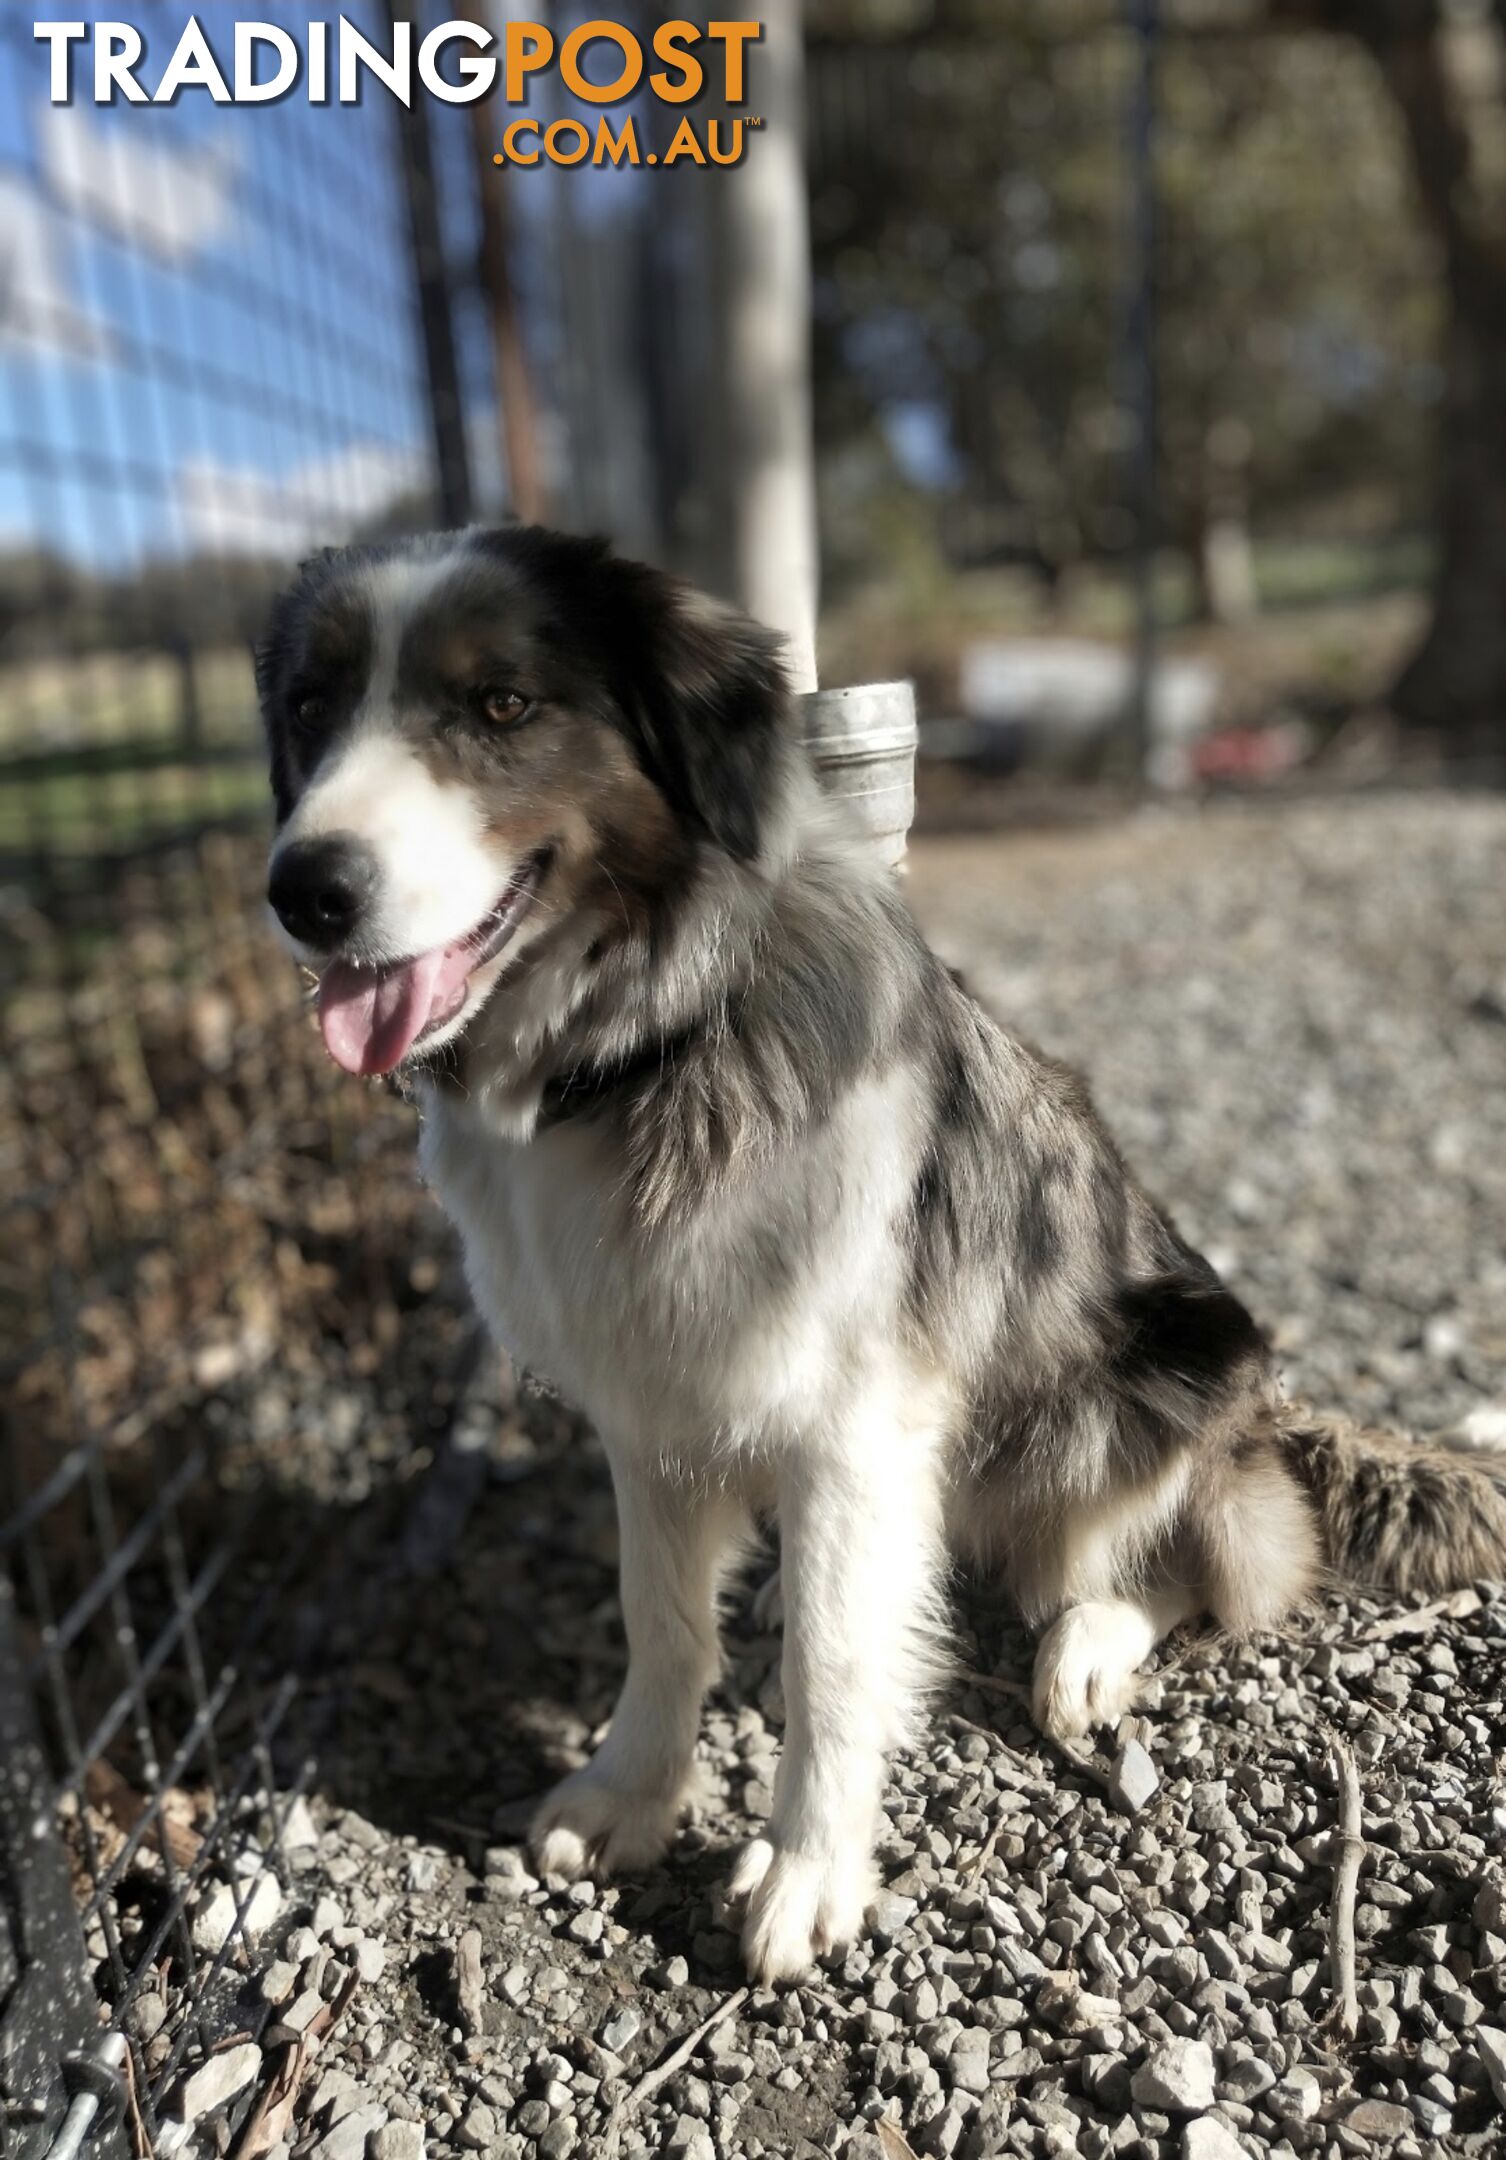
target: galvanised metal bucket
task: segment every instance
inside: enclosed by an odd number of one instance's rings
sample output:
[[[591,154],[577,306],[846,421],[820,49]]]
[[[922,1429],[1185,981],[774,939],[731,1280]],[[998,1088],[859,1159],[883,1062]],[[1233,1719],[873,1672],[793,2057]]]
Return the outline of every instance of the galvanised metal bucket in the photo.
[[[801,700],[804,736],[825,794],[844,805],[852,821],[886,863],[897,867],[904,856],[907,832],[914,816],[914,770],[917,730],[913,683],[901,681],[810,692]]]

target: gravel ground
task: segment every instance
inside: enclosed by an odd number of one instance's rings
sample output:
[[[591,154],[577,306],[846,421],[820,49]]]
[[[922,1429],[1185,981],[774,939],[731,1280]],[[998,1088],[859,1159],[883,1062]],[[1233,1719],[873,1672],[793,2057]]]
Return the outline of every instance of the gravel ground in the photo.
[[[1338,1601],[1282,1638],[1180,1643],[1150,1679],[1140,1713],[1079,1758],[1046,1748],[1023,1714],[1029,1646],[990,1584],[959,1584],[959,1672],[921,1748],[895,1765],[880,1856],[886,1885],[872,1937],[803,1986],[742,1997],[656,2089],[633,2098],[639,2079],[742,1985],[718,1894],[731,1847],[767,1808],[780,1720],[778,1643],[744,1602],[729,1624],[727,1673],[704,1722],[708,1802],[664,1870],[603,1889],[535,1881],[517,1842],[528,1796],[584,1756],[621,1677],[610,1496],[600,1452],[558,1404],[501,1389],[487,1374],[425,1501],[435,1533],[369,1562],[321,1656],[333,1726],[287,1835],[294,1868],[267,1937],[279,1943],[262,2046],[213,2056],[180,2096],[181,2145],[213,2149],[220,2105],[293,2062],[299,2035],[350,1996],[313,2058],[273,2152],[335,2160],[665,2152],[689,2160],[843,2152],[855,2160],[1004,2153],[1230,2160],[1238,2153],[1500,2153],[1506,2133],[1506,1591],[1486,1585],[1421,1618],[1379,1600]],[[1506,805],[1441,797],[1152,817],[1097,833],[918,846],[911,892],[937,943],[1011,1024],[1086,1069],[1130,1160],[1273,1329],[1292,1388],[1372,1416],[1441,1426],[1500,1390],[1506,1365],[1506,914],[1500,903]],[[1334,1737],[1350,1743],[1362,1786],[1364,1848],[1356,1905],[1358,2036],[1337,2032],[1326,1944],[1337,1862]],[[309,1441],[309,1507],[329,1482]]]

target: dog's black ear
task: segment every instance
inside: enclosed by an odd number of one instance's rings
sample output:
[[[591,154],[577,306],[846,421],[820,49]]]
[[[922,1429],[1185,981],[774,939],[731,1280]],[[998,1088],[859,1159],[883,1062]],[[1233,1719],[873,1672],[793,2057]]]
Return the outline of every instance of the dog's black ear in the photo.
[[[735,858],[756,857],[779,778],[782,742],[792,724],[792,698],[781,660],[781,637],[740,612],[658,572],[609,558],[600,568],[622,597],[611,643],[619,659],[613,691],[634,735],[641,762],[674,807]]]

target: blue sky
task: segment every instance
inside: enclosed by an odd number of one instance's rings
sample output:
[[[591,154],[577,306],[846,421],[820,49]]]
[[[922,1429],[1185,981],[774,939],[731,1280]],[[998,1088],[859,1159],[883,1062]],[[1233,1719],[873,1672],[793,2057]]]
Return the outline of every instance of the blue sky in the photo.
[[[362,518],[423,475],[428,434],[408,289],[406,215],[392,155],[393,108],[385,98],[313,109],[297,94],[271,107],[225,108],[190,90],[172,107],[47,103],[48,49],[31,37],[32,9],[7,8],[0,24],[0,544],[38,539],[106,567],[208,545],[286,553]],[[149,0],[128,12],[146,35],[150,83],[192,8]],[[254,13],[301,27],[310,11],[262,4]],[[215,6],[198,11],[218,44]],[[124,13],[72,6],[58,15]]]

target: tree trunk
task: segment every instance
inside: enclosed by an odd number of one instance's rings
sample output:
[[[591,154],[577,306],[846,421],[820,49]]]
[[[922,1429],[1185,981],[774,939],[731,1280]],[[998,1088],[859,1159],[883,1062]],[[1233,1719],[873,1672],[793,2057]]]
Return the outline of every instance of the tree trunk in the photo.
[[[540,523],[548,515],[535,400],[513,276],[512,236],[508,216],[510,183],[504,170],[493,166],[504,116],[493,96],[471,103],[469,113],[478,182],[480,225],[477,268],[491,346],[499,428],[510,505],[523,522]],[[505,28],[505,10],[485,6],[482,0],[464,0],[463,17],[500,38]]]
[[[798,0],[785,0],[768,12],[751,79],[764,125],[748,141],[741,164],[705,174],[719,366],[712,429],[722,489],[727,586],[743,607],[785,634],[790,677],[799,692],[816,688],[815,631],[818,570],[810,373],[811,304],[808,217],[803,148],[803,24]]]
[[[1506,241],[1483,179],[1468,106],[1442,45],[1450,32],[1434,21],[1430,28],[1368,40],[1404,118],[1421,204],[1441,244],[1449,300],[1442,361],[1445,384],[1438,451],[1438,556],[1431,625],[1393,690],[1393,706],[1406,723],[1444,731],[1457,741],[1487,734],[1498,739],[1506,704],[1506,296]],[[1498,128],[1506,122],[1499,108],[1491,117]]]

